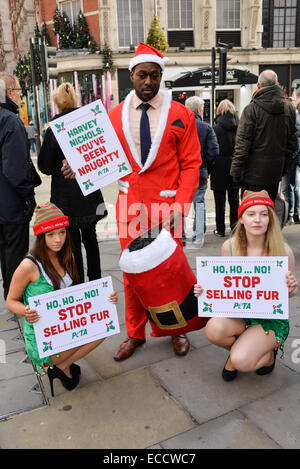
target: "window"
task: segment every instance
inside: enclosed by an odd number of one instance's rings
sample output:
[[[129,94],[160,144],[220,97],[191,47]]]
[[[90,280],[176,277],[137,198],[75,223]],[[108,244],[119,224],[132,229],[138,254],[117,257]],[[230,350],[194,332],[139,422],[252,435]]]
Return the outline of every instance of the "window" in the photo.
[[[175,47],[179,46],[183,43],[187,46],[194,46],[193,27],[193,0],[168,0],[168,42],[171,47]]]
[[[143,7],[142,0],[117,0],[117,9],[118,27],[119,43],[119,47],[128,47],[132,44],[136,46],[140,43],[144,41],[143,11]]]
[[[60,3],[60,8],[61,12],[64,12],[68,17],[72,25],[73,25],[74,21],[76,21],[79,13],[81,9],[81,0],[73,0],[68,1],[65,1]]]
[[[217,29],[222,29],[220,30],[229,29],[240,29],[240,0],[217,0],[217,18],[216,25]]]
[[[192,10],[192,0],[168,0],[168,29],[193,29]]]
[[[297,0],[274,0],[274,14],[273,37],[273,47],[294,47],[296,39],[296,29],[297,7]]]
[[[235,46],[241,46],[240,14],[240,0],[217,0],[216,9],[216,42],[231,43]]]

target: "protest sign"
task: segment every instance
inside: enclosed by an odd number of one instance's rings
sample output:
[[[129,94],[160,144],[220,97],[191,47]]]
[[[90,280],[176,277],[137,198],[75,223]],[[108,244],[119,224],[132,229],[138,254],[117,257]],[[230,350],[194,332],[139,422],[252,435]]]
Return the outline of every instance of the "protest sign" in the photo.
[[[209,317],[252,318],[275,319],[288,319],[288,289],[286,283],[286,274],[288,270],[288,257],[237,257],[197,257],[197,283],[203,287],[204,291],[198,299],[198,316]]]
[[[123,177],[132,172],[131,167],[107,114],[101,100],[98,100],[64,115],[50,122],[51,128],[69,164],[76,175],[76,179],[84,195],[88,195],[96,190],[109,184]]]
[[[120,332],[116,306],[108,300],[109,294],[113,292],[112,280],[110,276],[104,278],[29,298],[29,304],[31,309],[35,309],[41,318],[34,325],[34,329],[40,358],[52,355],[106,337],[116,334]]]

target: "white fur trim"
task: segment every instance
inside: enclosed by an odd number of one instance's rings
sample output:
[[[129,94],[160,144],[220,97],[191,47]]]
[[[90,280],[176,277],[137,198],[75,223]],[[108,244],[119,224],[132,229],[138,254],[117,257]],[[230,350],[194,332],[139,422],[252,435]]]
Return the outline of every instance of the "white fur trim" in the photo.
[[[120,268],[123,272],[136,274],[148,271],[153,269],[159,265],[171,256],[177,247],[177,244],[172,237],[169,231],[162,229],[162,230],[153,242],[140,250],[130,252],[129,249],[125,249],[122,254],[119,262]]]
[[[177,192],[177,190],[163,190],[165,191],[161,191],[160,194],[161,197],[167,197],[165,198],[171,197],[175,197]]]
[[[159,92],[163,94],[163,101],[159,119],[157,126],[156,132],[152,142],[150,150],[146,161],[144,165],[141,169],[139,175],[149,168],[155,160],[158,151],[160,147],[161,142],[165,129],[167,121],[169,111],[171,104],[171,97],[168,91],[160,90]],[[133,89],[127,96],[124,103],[122,113],[122,121],[123,131],[128,144],[132,155],[137,164],[141,167],[141,160],[137,149],[135,145],[130,131],[129,114],[130,102],[135,92]]]
[[[126,181],[118,180],[118,185],[119,191],[124,192],[126,194],[128,193],[128,189],[130,186],[128,181]]]
[[[165,64],[170,60],[166,57],[162,58],[154,54],[139,54],[131,59],[128,67],[130,71],[138,64],[151,62],[152,63],[157,63],[161,68],[163,72],[165,68]]]

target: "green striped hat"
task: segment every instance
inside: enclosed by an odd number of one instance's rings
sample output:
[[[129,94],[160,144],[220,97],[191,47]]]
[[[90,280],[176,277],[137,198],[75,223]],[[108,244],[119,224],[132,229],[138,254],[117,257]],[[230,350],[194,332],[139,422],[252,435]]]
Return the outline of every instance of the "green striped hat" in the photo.
[[[249,207],[255,205],[265,205],[270,206],[274,211],[275,209],[274,203],[270,198],[268,192],[264,190],[257,192],[247,190],[245,191],[244,191],[241,203],[238,209],[238,218],[241,218],[240,217],[245,210]]]
[[[64,215],[62,211],[51,202],[47,202],[42,205],[36,206],[35,211],[35,220],[33,225],[33,229],[34,235],[45,233],[62,227],[69,226],[69,222],[68,217]]]

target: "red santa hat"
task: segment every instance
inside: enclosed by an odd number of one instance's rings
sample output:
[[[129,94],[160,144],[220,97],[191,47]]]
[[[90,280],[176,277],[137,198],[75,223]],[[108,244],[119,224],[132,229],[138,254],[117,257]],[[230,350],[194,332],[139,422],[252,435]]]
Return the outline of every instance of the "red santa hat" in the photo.
[[[130,72],[136,65],[148,62],[157,63],[161,68],[163,72],[165,68],[165,64],[168,62],[168,58],[163,56],[163,54],[155,48],[149,45],[142,43],[140,43],[137,48],[134,57],[130,60],[129,67]]]

